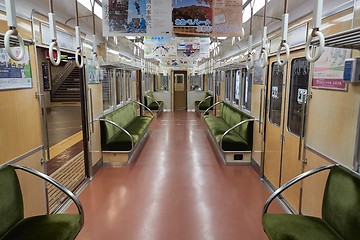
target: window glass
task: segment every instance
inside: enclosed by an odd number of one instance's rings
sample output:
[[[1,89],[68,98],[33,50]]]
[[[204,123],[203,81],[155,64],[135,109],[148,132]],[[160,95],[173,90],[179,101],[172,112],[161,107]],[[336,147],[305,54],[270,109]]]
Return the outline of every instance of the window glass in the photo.
[[[150,74],[149,73],[145,73],[144,75],[145,85],[145,91],[149,91],[150,89]]]
[[[169,90],[168,87],[168,75],[162,75],[161,78],[161,85],[160,90],[164,91],[168,91]]]
[[[131,82],[132,84],[131,79],[131,73],[130,71],[126,71],[127,87],[127,99],[125,100],[131,99],[131,94],[132,86]]]
[[[279,66],[275,61],[272,65],[271,79],[270,98],[270,104],[269,109],[270,107],[269,116],[270,122],[278,126],[280,126],[281,117],[282,103],[282,98],[283,76],[283,67]]]
[[[202,76],[197,74],[195,75],[190,76],[190,91],[203,91],[203,87]]]
[[[232,72],[235,74],[233,82],[234,83],[233,94],[234,94],[233,101],[236,105],[239,105],[240,95],[240,89],[241,75],[242,77],[241,70],[239,69]]]
[[[115,72],[116,86],[115,84],[116,88],[116,105],[121,104],[122,100],[122,94],[123,96],[122,88],[123,90],[122,83],[122,71],[120,69],[116,69]]]
[[[104,111],[110,109],[111,105],[111,94],[110,96],[111,88],[111,83],[110,85],[111,80],[112,72],[111,74],[111,69],[104,69],[103,73],[102,86],[103,105],[103,109]]]
[[[230,101],[231,87],[231,71],[229,70],[227,71],[226,72],[225,76],[226,80],[225,85],[226,85],[226,89],[225,96],[226,100]]]
[[[307,94],[308,85],[309,79],[309,62],[304,58],[300,58],[292,60],[291,69],[290,89],[289,102],[288,119],[287,126],[289,131],[299,136],[300,135],[302,114],[302,103],[304,95]]]
[[[251,102],[252,84],[252,80],[253,76],[252,71],[248,71],[245,67],[243,70],[243,82],[242,87],[243,85],[242,102],[242,107],[248,110],[249,112],[251,109]]]

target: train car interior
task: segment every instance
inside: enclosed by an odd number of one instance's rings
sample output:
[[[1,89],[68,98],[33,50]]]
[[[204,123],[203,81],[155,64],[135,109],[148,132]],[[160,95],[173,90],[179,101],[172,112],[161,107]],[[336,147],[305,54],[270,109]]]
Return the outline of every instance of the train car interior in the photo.
[[[336,240],[360,240],[360,0],[65,0],[0,0],[0,240],[166,240]]]

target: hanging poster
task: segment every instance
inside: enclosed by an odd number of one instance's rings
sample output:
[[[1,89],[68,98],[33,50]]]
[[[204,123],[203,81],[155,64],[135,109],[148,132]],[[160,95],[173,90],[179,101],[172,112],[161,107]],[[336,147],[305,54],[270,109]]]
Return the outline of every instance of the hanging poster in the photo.
[[[15,89],[32,88],[33,86],[31,70],[28,48],[29,47],[25,47],[25,52],[24,57],[22,61],[16,61],[12,60],[6,52],[5,48],[0,48],[0,90],[11,89]],[[10,49],[18,56],[20,52],[20,47],[14,47]]]
[[[350,58],[351,50],[338,48],[334,48],[326,47],[325,50],[319,60],[315,62],[314,73],[312,83],[312,87],[321,89],[340,90],[347,91],[347,86],[343,80],[343,76],[344,66],[345,59]]]
[[[171,14],[172,5],[172,1],[166,0],[168,1],[160,0],[151,0],[151,4],[147,5],[147,11],[150,11],[149,15],[152,17],[148,20],[148,32],[150,35],[157,36],[172,36],[172,31],[173,25],[171,20],[172,16]]]
[[[144,57],[147,58],[169,58],[176,57],[177,55],[177,42],[175,38],[169,37],[158,37],[150,36],[148,37],[144,37]]]
[[[224,36],[233,37],[240,36],[242,25],[242,0],[173,0],[173,25],[174,23],[173,31],[174,35],[184,35],[182,34],[197,36]]]
[[[106,36],[136,35],[137,36],[144,35],[147,31],[147,23],[150,19],[151,9],[151,0],[119,0],[115,1],[111,0],[106,0],[108,1],[103,1],[103,35]],[[150,8],[147,12],[147,7]]]
[[[177,38],[178,46],[178,52],[177,56],[179,57],[190,58],[209,58],[210,56],[210,38],[208,37],[179,37]]]
[[[161,61],[161,65],[165,67],[170,67],[177,70],[184,70],[193,69],[197,63],[196,60],[192,59],[182,58],[175,58],[173,59],[169,58],[167,59],[162,59]]]

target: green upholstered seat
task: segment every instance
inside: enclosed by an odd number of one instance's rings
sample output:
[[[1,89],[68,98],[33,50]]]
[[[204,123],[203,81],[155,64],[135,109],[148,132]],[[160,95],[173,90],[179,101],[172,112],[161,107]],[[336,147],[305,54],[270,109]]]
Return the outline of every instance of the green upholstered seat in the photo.
[[[136,103],[132,102],[104,116],[103,118],[114,122],[125,129],[133,138],[133,146],[131,139],[128,134],[112,124],[101,121],[100,123],[101,131],[101,135],[102,151],[130,151],[139,143],[141,139],[145,134],[153,118],[152,116],[137,116]]]
[[[322,218],[318,218],[314,217],[284,214],[275,214],[265,213],[263,216],[263,223],[264,229],[270,240],[331,240],[335,239],[350,240],[356,240],[360,239],[360,176],[341,166],[332,167],[328,177],[324,193],[322,209]]]
[[[144,98],[144,102],[145,106],[146,106],[151,110],[156,110],[163,109],[163,105],[164,105],[163,101],[155,101],[155,99],[152,92],[148,92],[145,96]],[[147,96],[149,97],[146,97]]]
[[[24,218],[24,210],[21,189],[15,170],[12,166],[8,165],[0,168],[0,240],[7,240],[70,240],[75,239],[82,227],[81,218],[81,214],[64,214],[44,215]]]
[[[209,107],[213,105],[213,98],[211,94],[207,92],[204,99],[210,96],[212,97],[210,98],[209,98],[202,102],[201,101],[195,101],[195,105],[199,110],[203,110],[204,111],[208,109]],[[201,102],[201,104],[199,103]]]
[[[327,224],[319,218],[308,216],[285,214],[265,214],[263,218],[265,232],[269,233],[268,236],[270,240],[342,240],[342,238]]]
[[[208,115],[203,117],[208,127],[210,133],[215,141],[220,145],[221,138],[224,133],[233,126],[244,120],[248,119],[252,119],[252,117],[246,114],[226,103],[221,103],[220,116],[214,116]],[[247,122],[236,128],[225,136],[222,143],[222,150],[227,151],[250,151],[252,147],[253,122]]]

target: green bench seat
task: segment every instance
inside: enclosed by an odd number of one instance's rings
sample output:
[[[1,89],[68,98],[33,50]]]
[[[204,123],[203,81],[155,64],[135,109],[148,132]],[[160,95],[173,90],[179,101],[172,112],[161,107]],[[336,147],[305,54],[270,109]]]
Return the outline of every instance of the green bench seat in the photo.
[[[45,240],[49,239],[54,240],[74,240],[83,226],[84,220],[82,206],[78,199],[74,194],[50,177],[36,170],[22,166],[10,165],[5,165],[0,168],[0,240]],[[21,188],[15,169],[21,170],[34,175],[43,179],[54,185],[75,202],[79,212],[78,214],[55,214],[41,215],[24,218],[24,209]]]
[[[145,94],[144,98],[144,102],[145,106],[147,106],[150,110],[157,111],[157,114],[160,115],[163,110],[164,106],[164,105],[163,101],[159,101],[155,100],[155,99],[152,92],[149,92]]]
[[[225,102],[218,102],[221,106],[220,112],[220,116],[209,115],[205,115],[204,119],[210,133],[214,141],[218,144],[222,151],[230,151],[234,152],[239,151],[251,151],[252,147],[253,129],[253,124],[254,118],[242,112],[238,109]],[[237,124],[240,124],[232,130],[225,134],[226,132]]]
[[[291,180],[283,185],[270,196],[265,205],[262,218],[264,230],[270,240],[356,240],[360,239],[360,175],[342,166],[336,165],[330,165],[311,170]],[[266,213],[271,202],[282,192],[297,182],[311,175],[328,169],[331,169],[327,179],[323,197],[322,214],[321,218],[310,216],[286,214],[278,214]]]
[[[213,105],[213,96],[209,93],[207,92],[204,99],[200,101],[195,101],[195,110],[198,112],[207,110],[209,107]]]
[[[101,143],[103,151],[110,151],[129,152],[133,150],[144,136],[148,130],[149,126],[153,119],[153,116],[137,116],[137,102],[132,102],[121,107],[110,113],[106,115],[100,120],[101,134]]]

